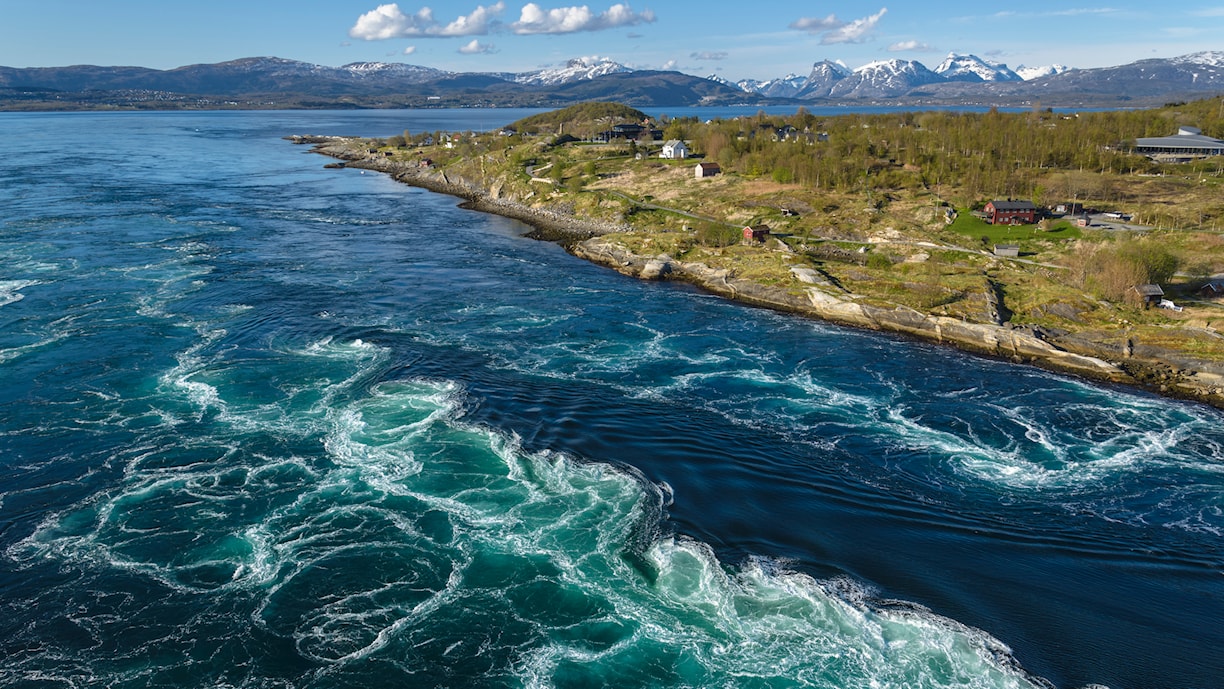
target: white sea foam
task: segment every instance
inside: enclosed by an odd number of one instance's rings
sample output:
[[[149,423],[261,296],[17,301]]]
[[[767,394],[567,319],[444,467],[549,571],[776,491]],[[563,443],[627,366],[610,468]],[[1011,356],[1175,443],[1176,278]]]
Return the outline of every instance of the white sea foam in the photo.
[[[31,280],[0,280],[0,307],[17,302],[24,298],[21,290],[41,284],[39,281]]]

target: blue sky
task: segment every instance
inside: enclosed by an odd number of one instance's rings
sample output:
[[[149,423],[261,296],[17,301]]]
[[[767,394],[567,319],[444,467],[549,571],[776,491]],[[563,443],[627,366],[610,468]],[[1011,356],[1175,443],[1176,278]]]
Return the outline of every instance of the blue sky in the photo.
[[[1016,67],[1058,63],[1074,67],[1099,67],[1207,50],[1224,51],[1224,2],[1163,6],[1134,0],[1068,7],[1065,2],[1028,2],[1005,5],[957,0],[942,2],[826,2],[695,0],[624,0],[602,3],[425,0],[391,3],[369,0],[0,0],[0,65],[12,67],[64,66],[73,64],[130,65],[163,68],[257,56],[274,56],[333,66],[360,61],[403,62],[459,71],[526,71],[586,56],[606,57],[636,68],[673,69],[703,76],[714,74],[733,80],[808,73],[812,63],[824,59],[840,60],[852,68],[880,59],[914,59],[934,68],[948,52],[971,53]]]

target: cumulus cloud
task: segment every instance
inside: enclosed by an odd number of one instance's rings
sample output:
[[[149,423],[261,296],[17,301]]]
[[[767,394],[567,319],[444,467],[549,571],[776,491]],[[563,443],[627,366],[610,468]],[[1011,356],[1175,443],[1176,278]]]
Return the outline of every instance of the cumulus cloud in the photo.
[[[730,55],[724,51],[704,51],[691,53],[690,57],[697,60],[705,60],[716,61],[725,59]]]
[[[637,14],[628,4],[614,4],[606,12],[595,13],[586,5],[546,9],[535,3],[529,3],[522,8],[519,21],[509,24],[510,30],[517,34],[563,34],[590,31],[597,31],[654,22],[656,16],[649,9]]]
[[[876,14],[848,22],[840,20],[833,14],[823,17],[809,17],[801,18],[790,24],[789,28],[806,32],[815,35],[821,35],[821,44],[856,43],[865,42],[880,20],[888,10],[882,7]]]
[[[481,44],[478,39],[474,39],[457,50],[462,54],[486,54],[496,52],[494,44]]]
[[[366,40],[381,40],[408,37],[449,37],[479,35],[486,35],[496,22],[496,17],[504,11],[506,5],[500,0],[495,5],[478,7],[471,13],[444,24],[435,19],[431,8],[425,7],[413,14],[405,14],[396,3],[384,4],[360,16],[349,32],[350,37]]]
[[[926,43],[915,40],[911,40],[894,43],[888,46],[887,50],[891,52],[917,51],[928,52],[934,50],[932,46]]]

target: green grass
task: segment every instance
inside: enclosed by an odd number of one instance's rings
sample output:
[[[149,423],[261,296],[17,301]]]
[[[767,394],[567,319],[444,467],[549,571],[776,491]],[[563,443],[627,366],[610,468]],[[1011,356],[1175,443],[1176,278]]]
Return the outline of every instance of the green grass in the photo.
[[[970,238],[979,240],[983,237],[987,238],[989,244],[1012,243],[1033,240],[1047,240],[1076,239],[1082,236],[1081,230],[1067,221],[1056,221],[1049,230],[1042,230],[1037,224],[1023,225],[992,225],[973,215],[966,209],[960,209],[957,217],[950,227],[952,231]]]

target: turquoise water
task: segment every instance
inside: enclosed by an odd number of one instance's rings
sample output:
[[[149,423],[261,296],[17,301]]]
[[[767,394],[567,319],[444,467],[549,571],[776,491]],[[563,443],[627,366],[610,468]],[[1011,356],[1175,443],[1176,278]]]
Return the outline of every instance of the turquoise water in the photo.
[[[0,683],[5,686],[838,687],[1221,686],[1224,607],[1224,433],[1219,412],[883,336],[833,327],[727,303],[679,285],[638,283],[521,236],[523,225],[458,209],[455,201],[354,170],[336,170],[279,137],[296,133],[372,134],[500,126],[514,113],[430,112],[0,115],[7,151],[0,166],[0,580]]]

